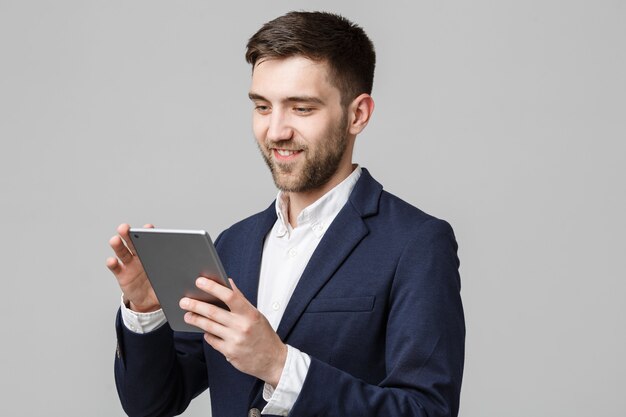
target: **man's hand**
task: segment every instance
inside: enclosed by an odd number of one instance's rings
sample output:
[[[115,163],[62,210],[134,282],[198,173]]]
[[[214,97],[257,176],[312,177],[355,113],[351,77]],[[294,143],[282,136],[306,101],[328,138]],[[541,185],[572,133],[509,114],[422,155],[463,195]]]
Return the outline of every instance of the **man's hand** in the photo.
[[[232,290],[206,278],[200,277],[196,282],[197,287],[214,296],[223,302],[229,307],[229,311],[211,304],[188,298],[181,299],[180,304],[181,308],[188,311],[185,315],[185,321],[204,330],[207,343],[224,355],[229,362],[240,371],[258,378],[275,387],[277,386],[287,357],[287,347],[280,339],[267,320],[244,296],[230,279]]]
[[[117,228],[118,234],[110,239],[109,243],[116,256],[107,258],[106,263],[107,267],[111,270],[117,279],[119,285],[124,294],[125,299],[130,300],[130,309],[137,312],[148,312],[160,309],[160,305],[152,287],[147,278],[146,274],[142,265],[136,254],[129,235],[130,226],[127,224],[122,224]],[[153,225],[148,224],[143,228],[153,228]]]

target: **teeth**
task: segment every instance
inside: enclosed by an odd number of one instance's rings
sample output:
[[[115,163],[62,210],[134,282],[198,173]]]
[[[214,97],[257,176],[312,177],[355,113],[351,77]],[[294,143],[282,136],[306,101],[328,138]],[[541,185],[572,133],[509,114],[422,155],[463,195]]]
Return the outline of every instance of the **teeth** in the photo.
[[[296,151],[288,150],[276,149],[277,153],[281,156],[290,156],[296,153]]]

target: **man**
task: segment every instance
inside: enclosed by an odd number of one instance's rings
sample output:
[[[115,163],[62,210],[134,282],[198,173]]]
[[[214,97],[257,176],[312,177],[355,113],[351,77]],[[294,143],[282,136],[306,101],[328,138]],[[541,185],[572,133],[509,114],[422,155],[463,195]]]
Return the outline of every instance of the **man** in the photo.
[[[185,297],[181,301],[186,321],[203,329],[203,335],[172,332],[130,244],[127,225],[121,225],[110,243],[116,255],[107,261],[125,295],[117,323],[118,348],[115,366],[117,388],[124,408],[129,415],[172,415],[181,413],[192,399],[209,386],[214,417],[271,415],[314,416],[457,416],[464,355],[464,327],[455,239],[450,226],[385,192],[366,170],[351,163],[355,137],[366,127],[375,106],[371,94],[375,61],[373,46],[362,29],[341,17],[326,13],[291,12],[266,24],[248,41],[246,57],[253,69],[249,96],[253,104],[253,131],[279,192],[276,201],[268,209],[230,227],[217,238],[216,247],[231,281],[232,290],[199,277],[197,287],[224,301],[230,311]]]

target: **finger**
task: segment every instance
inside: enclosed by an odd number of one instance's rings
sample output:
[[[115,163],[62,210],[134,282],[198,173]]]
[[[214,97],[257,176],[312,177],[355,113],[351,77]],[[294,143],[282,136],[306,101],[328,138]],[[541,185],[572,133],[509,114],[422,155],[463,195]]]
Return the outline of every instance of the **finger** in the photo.
[[[146,224],[142,227],[145,228],[154,228],[156,227],[152,224],[148,223],[149,224]]]
[[[235,284],[234,280],[232,278],[228,278],[228,280],[231,286],[232,290],[236,293],[240,294],[245,298],[241,292]]]
[[[180,300],[179,305],[182,309],[198,314],[207,318],[226,327],[231,327],[234,321],[232,313],[222,308],[209,303],[185,297]]]
[[[115,254],[119,259],[122,263],[127,264],[131,262],[133,258],[132,254],[124,243],[120,236],[114,236],[108,241]]]
[[[197,327],[204,331],[204,332],[215,336],[223,340],[231,333],[228,328],[208,318],[198,314],[191,312],[187,312],[184,316],[184,321],[187,323]]]
[[[202,290],[214,296],[227,305],[231,312],[241,312],[247,309],[247,307],[251,305],[240,291],[232,290],[216,282],[204,277],[199,277],[196,281],[196,285]]]
[[[129,224],[123,223],[118,226],[117,230],[119,235],[123,241],[123,242],[133,256],[136,253],[135,249],[130,238],[130,228],[131,228]]]
[[[224,355],[226,354],[224,352],[225,348],[225,344],[224,340],[216,336],[209,333],[205,333],[204,336],[205,341],[212,347],[216,350]],[[227,358],[226,357],[227,361],[231,361]]]
[[[106,261],[106,265],[108,269],[116,275],[120,273],[122,269],[122,266],[116,257],[108,257]]]
[[[231,286],[231,289],[241,303],[247,307],[252,307],[254,310],[255,308],[248,300],[243,293],[239,290],[234,281],[232,278],[228,278],[228,280]]]

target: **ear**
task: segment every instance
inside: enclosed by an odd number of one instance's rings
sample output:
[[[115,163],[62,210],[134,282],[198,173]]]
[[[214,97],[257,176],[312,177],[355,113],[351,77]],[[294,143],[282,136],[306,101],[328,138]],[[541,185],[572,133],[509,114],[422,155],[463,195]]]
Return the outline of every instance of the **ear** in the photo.
[[[349,133],[353,135],[359,134],[367,125],[374,110],[374,102],[372,97],[368,94],[364,93],[355,98],[349,106],[350,121],[349,126]]]

